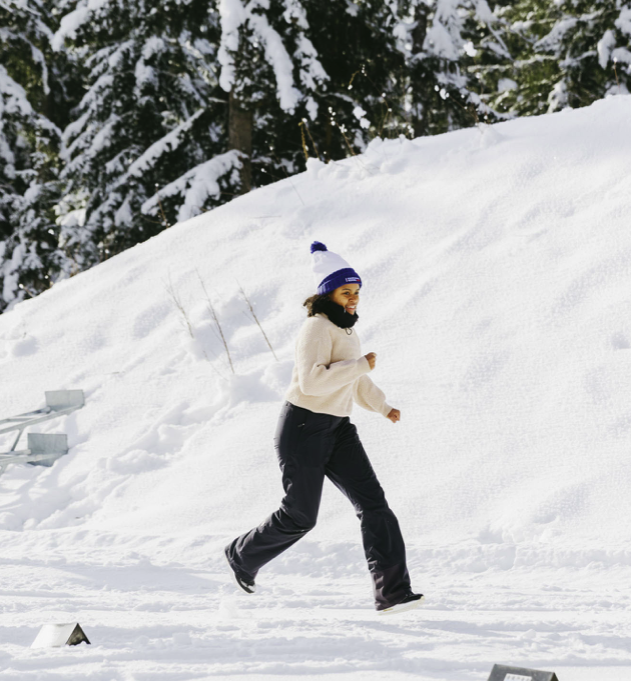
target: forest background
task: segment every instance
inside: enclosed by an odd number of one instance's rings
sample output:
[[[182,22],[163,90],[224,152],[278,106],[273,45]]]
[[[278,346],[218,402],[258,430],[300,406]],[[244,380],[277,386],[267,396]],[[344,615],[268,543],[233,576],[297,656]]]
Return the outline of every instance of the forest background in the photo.
[[[309,156],[328,162],[361,153],[373,138],[419,137],[524,116],[584,106],[608,95],[628,94],[631,76],[631,2],[613,0],[373,0],[0,0],[0,312],[154,235],[178,221],[185,220],[255,188],[302,171]]]

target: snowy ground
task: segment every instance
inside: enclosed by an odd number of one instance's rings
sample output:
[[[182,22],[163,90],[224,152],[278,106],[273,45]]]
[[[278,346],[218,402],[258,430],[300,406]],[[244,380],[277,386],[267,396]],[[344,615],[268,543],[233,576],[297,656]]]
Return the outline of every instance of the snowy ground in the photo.
[[[169,230],[158,237],[60,285],[0,317],[0,417],[42,406],[44,389],[83,388],[87,399],[84,409],[39,430],[69,433],[71,452],[50,469],[13,466],[0,479],[0,679],[175,681],[212,678],[395,679],[485,681],[494,662],[555,670],[562,681],[631,679],[631,622],[628,587],[631,577],[629,437],[631,433],[631,232],[627,227],[631,201],[631,97],[615,97],[585,109],[417,140],[374,143],[365,155],[326,166],[312,161],[306,174],[275,184]],[[302,319],[301,301],[311,293],[308,246],[315,237],[347,257],[365,280],[358,328],[365,350],[379,353],[374,378],[404,417],[399,425],[357,409],[355,420],[407,539],[414,586],[428,595],[424,609],[394,618],[376,617],[352,508],[329,486],[325,492],[319,526],[304,540],[260,573],[256,597],[235,592],[220,552],[226,540],[260,522],[278,503],[281,488],[271,440],[292,361],[293,339]],[[42,623],[79,620],[94,645],[49,651],[28,649]],[[232,377],[210,322],[201,276],[226,332],[237,374]],[[280,359],[275,362],[238,292],[245,288]],[[173,300],[185,307],[194,339]]]
[[[113,558],[106,546],[121,539],[100,535],[99,547],[65,562],[55,550],[54,557],[34,559],[23,556],[2,561],[3,589],[0,597],[3,610],[3,679],[167,679],[312,677],[343,678],[485,679],[494,661],[517,662],[541,668],[553,667],[561,679],[628,679],[629,605],[629,569],[609,569],[606,587],[602,582],[603,563],[588,567],[544,569],[471,566],[467,569],[445,569],[449,555],[457,564],[462,548],[443,549],[441,559],[412,550],[411,565],[431,589],[431,598],[423,611],[389,618],[377,618],[365,598],[367,583],[359,550],[353,545],[307,542],[270,569],[257,599],[235,593],[219,560],[198,569],[176,561],[157,565],[134,550]],[[94,645],[52,651],[27,649],[40,622],[75,620],[83,623]],[[71,532],[62,539],[75,546],[85,540],[85,532]],[[214,553],[220,546],[211,536],[198,538]]]

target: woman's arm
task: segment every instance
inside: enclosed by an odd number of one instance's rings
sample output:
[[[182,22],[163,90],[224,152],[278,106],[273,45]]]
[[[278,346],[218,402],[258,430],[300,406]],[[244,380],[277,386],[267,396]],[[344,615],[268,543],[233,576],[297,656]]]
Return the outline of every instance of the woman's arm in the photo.
[[[296,348],[296,364],[300,389],[304,394],[314,396],[323,396],[353,382],[371,370],[367,357],[331,363],[332,339],[326,325],[321,323],[315,318],[310,318],[302,327]]]
[[[393,408],[386,403],[385,395],[372,381],[367,375],[362,375],[355,383],[353,387],[353,397],[355,402],[360,406],[365,409],[379,413],[388,418]]]

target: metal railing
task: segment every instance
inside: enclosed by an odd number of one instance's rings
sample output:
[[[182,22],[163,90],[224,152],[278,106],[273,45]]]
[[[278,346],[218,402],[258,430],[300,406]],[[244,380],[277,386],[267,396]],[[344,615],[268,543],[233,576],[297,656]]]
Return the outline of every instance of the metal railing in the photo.
[[[0,476],[4,471],[9,463],[26,463],[34,465],[51,466],[55,460],[68,452],[67,435],[63,434],[50,434],[28,433],[27,444],[27,449],[18,451],[16,448],[24,430],[32,426],[71,413],[85,405],[84,394],[82,390],[45,391],[46,406],[40,409],[0,420],[0,435],[15,431],[18,433],[9,452],[0,452]]]

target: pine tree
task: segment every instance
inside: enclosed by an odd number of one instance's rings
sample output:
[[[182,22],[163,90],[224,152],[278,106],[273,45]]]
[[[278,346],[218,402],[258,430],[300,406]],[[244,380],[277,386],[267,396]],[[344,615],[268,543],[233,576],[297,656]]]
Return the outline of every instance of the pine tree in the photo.
[[[615,21],[620,17],[620,6],[610,0],[577,0],[570,2],[565,1],[557,7],[558,15],[550,31],[535,43],[535,52],[546,55],[554,60],[556,67],[547,100],[549,112],[556,111],[568,106],[574,108],[587,105],[602,97],[616,85],[616,78],[613,68],[606,69],[610,54],[621,35],[616,35]]]
[[[64,248],[82,269],[144,240],[178,220],[186,219],[226,200],[223,192],[233,192],[239,178],[234,177],[240,163],[237,153],[220,156],[226,150],[223,135],[226,97],[219,97],[215,67],[218,38],[217,16],[209,0],[165,0],[158,8],[148,0],[107,0],[98,4],[80,0],[67,9],[53,43],[57,49],[66,48],[85,64],[84,75],[87,91],[77,107],[75,120],[65,129],[63,150],[65,195],[60,207],[64,223],[62,238]]]
[[[631,81],[631,33],[631,2],[622,2],[618,0],[615,7],[615,11],[603,11],[600,18],[600,22],[605,30],[597,43],[598,64],[606,73],[605,93],[628,94]],[[615,86],[612,78],[610,69],[613,69],[615,80]]]
[[[54,97],[48,60],[51,31],[46,21],[50,18],[47,5],[37,0],[5,0],[0,6],[0,86],[0,311],[14,305],[28,295],[36,295],[47,288],[64,271],[65,259],[58,247],[58,229],[55,223],[54,205],[59,193],[57,158],[60,136],[59,128],[42,113],[51,110]]]
[[[324,160],[335,160],[363,151],[367,143],[374,137],[395,137],[408,131],[409,127],[403,113],[405,90],[405,59],[398,46],[396,31],[401,21],[400,5],[382,0],[357,0],[353,2],[335,0],[325,3],[309,0],[307,6],[312,28],[311,32],[313,43],[329,78],[326,89],[322,88],[315,96],[319,105],[318,116],[311,125],[311,131],[318,150]]]
[[[253,186],[266,183],[295,172],[301,155],[298,124],[303,119],[312,120],[318,115],[317,92],[326,85],[328,77],[320,62],[318,54],[309,36],[311,28],[303,0],[249,0],[223,0],[219,5],[222,32],[218,56],[221,67],[221,86],[229,98],[227,139],[229,148],[242,152],[244,162],[241,172],[242,190],[247,191]]]
[[[506,39],[506,24],[498,13],[501,3],[492,11],[485,0],[412,0],[408,6],[408,19],[400,32],[402,47],[405,53],[408,67],[410,111],[415,135],[430,135],[470,126],[478,122],[496,120],[503,116],[492,105],[484,85],[489,73],[494,72],[500,64],[511,62],[512,58]]]
[[[512,26],[511,35],[519,58],[512,64],[506,66],[499,79],[495,104],[518,115],[530,115],[556,111],[566,107],[576,108],[590,104],[609,93],[628,92],[631,54],[627,48],[631,34],[631,3],[618,0],[563,0],[553,3],[542,0],[521,0],[506,7],[503,16]]]
[[[340,159],[361,152],[374,136],[389,137],[409,132],[409,125],[403,112],[405,93],[405,59],[398,47],[396,29],[400,22],[398,4],[381,0],[333,0],[325,3],[315,0],[278,0],[274,2],[253,1],[247,4],[235,0],[222,4],[222,84],[230,94],[230,145],[252,158],[252,170],[245,169],[244,185],[259,185],[302,170],[307,156],[316,156],[325,161]]]

